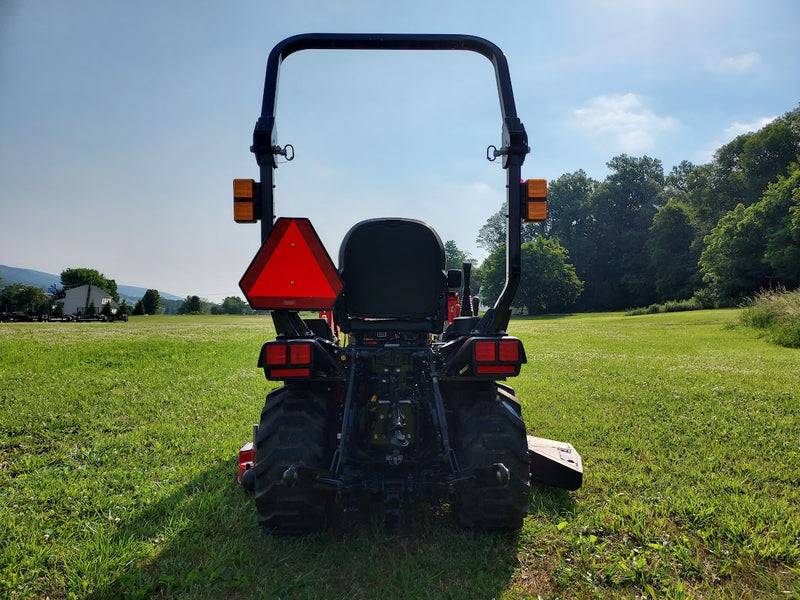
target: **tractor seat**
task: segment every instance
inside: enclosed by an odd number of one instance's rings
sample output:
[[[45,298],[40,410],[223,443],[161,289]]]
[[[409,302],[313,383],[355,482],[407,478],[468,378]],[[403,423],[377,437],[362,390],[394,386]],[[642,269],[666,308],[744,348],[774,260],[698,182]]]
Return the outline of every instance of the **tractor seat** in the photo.
[[[337,320],[344,332],[400,331],[438,333],[442,332],[446,303],[446,281],[444,248],[438,234],[427,224],[417,220],[398,218],[382,218],[363,221],[353,226],[343,239],[339,254],[339,274],[345,286],[337,304]]]

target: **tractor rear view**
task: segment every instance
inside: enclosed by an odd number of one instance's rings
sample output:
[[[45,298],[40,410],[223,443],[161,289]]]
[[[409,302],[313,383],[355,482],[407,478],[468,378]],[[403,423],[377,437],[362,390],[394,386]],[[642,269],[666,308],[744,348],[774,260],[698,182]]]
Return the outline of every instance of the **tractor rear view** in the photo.
[[[576,490],[582,479],[581,459],[570,444],[528,436],[514,389],[501,382],[518,375],[526,357],[521,341],[507,334],[511,304],[520,280],[520,221],[546,218],[546,183],[542,180],[520,181],[521,166],[529,150],[526,132],[516,113],[506,58],[497,46],[481,38],[459,35],[351,34],[303,34],[282,40],[269,55],[261,116],[256,125],[251,149],[260,168],[260,180],[234,181],[234,217],[237,222],[261,222],[262,246],[239,284],[254,309],[270,310],[277,336],[263,345],[258,362],[268,380],[283,383],[268,395],[252,442],[240,450],[240,483],[254,492],[260,526],[272,534],[301,534],[324,530],[334,514],[380,504],[388,526],[396,526],[406,505],[423,501],[436,508],[447,505],[461,524],[475,529],[504,531],[520,528],[527,511],[531,480]],[[482,316],[473,313],[469,287],[469,265],[464,272],[446,269],[443,244],[434,229],[421,221],[405,218],[371,219],[355,224],[343,238],[335,266],[307,218],[274,218],[273,179],[278,157],[293,158],[294,148],[277,143],[275,116],[278,74],[283,59],[296,51],[307,50],[467,50],[483,55],[494,64],[502,118],[502,145],[489,147],[488,158],[500,158],[507,173],[507,269],[505,286],[495,305]],[[299,311],[321,311],[322,318],[302,318]],[[463,285],[461,304],[455,306],[453,289]]]

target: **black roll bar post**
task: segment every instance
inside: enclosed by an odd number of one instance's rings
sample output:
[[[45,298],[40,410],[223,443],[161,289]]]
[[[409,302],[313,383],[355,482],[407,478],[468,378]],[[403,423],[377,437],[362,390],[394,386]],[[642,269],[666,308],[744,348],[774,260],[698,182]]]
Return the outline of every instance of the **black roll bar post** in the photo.
[[[252,150],[260,167],[261,189],[261,235],[263,243],[271,232],[274,220],[274,170],[278,165],[276,158],[281,150],[278,144],[275,116],[280,65],[287,56],[302,50],[464,50],[479,53],[491,61],[494,67],[502,117],[502,147],[498,153],[503,159],[503,168],[507,170],[507,208],[506,279],[504,287],[494,307],[489,309],[476,327],[480,333],[494,333],[506,330],[510,313],[510,306],[518,288],[521,270],[521,216],[522,204],[521,167],[529,150],[524,126],[517,116],[510,76],[506,57],[495,44],[477,36],[451,34],[350,34],[310,33],[289,37],[278,43],[270,52],[267,63],[261,113],[254,130]]]

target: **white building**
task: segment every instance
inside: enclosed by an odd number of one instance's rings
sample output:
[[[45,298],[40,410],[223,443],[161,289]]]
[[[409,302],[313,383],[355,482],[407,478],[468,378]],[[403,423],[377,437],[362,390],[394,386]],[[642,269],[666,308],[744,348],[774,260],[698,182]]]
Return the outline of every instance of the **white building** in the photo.
[[[98,314],[102,312],[104,305],[111,304],[112,315],[116,313],[119,307],[110,294],[101,288],[91,284],[87,284],[66,290],[66,296],[62,299],[60,299],[56,302],[63,303],[63,311],[64,315],[86,314],[89,308],[93,303]]]

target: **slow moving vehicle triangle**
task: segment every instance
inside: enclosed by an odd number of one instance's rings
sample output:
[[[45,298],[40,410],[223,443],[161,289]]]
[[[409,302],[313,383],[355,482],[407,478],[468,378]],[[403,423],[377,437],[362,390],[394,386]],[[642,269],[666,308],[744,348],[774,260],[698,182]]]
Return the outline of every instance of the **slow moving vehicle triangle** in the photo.
[[[239,285],[253,309],[274,310],[287,309],[294,310],[326,310],[332,307],[343,287],[342,282],[333,263],[309,220],[305,218],[279,218],[242,278]]]

